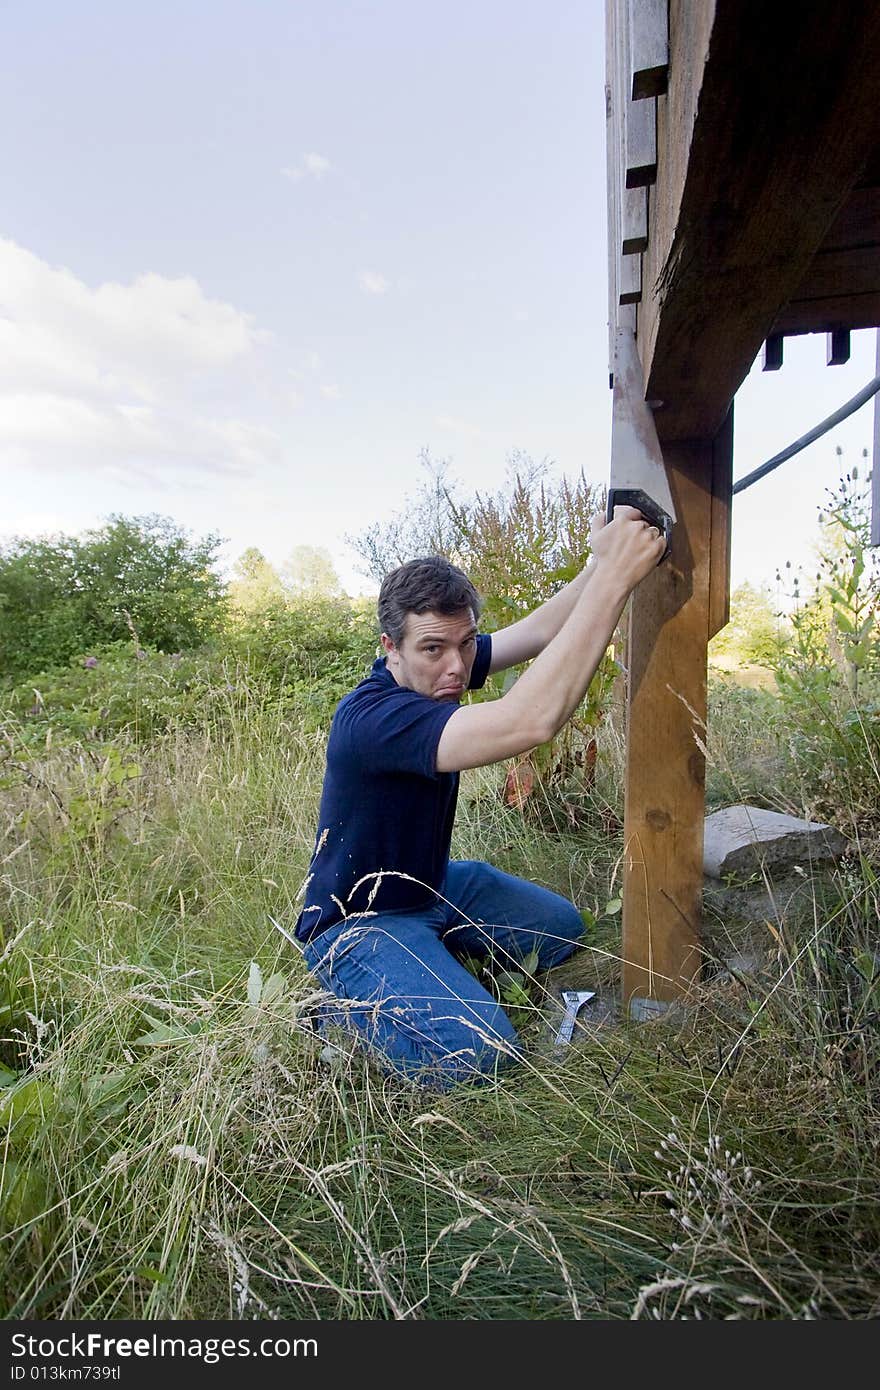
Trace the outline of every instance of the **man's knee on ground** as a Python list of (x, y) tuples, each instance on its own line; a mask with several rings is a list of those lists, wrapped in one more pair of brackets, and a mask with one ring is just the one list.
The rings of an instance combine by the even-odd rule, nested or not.
[(475, 1013), (472, 1007), (442, 1017), (433, 1011), (428, 1021), (423, 1015), (406, 1019), (398, 1018), (391, 1028), (382, 1029), (383, 1037), (373, 1036), (372, 1045), (382, 1052), (390, 1066), (428, 1084), (435, 1084), (444, 1088), (463, 1080), (488, 1079), (523, 1056), (518, 1034), (501, 1005), (494, 1004)]

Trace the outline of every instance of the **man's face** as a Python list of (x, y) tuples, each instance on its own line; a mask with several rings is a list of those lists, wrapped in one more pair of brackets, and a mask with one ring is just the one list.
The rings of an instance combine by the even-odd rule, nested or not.
[(387, 667), (399, 685), (437, 700), (458, 701), (468, 687), (476, 652), (477, 629), (473, 611), (469, 608), (452, 616), (430, 612), (407, 615), (403, 637), (397, 646), (384, 632), (381, 638), (383, 648), (387, 654)]

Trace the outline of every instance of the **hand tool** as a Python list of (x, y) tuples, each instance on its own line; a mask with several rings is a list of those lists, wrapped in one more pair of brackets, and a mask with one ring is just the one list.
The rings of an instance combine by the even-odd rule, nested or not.
[(595, 991), (562, 990), (562, 998), (566, 1006), (564, 1017), (555, 1039), (555, 1045), (560, 1046), (570, 1043), (577, 1014), (582, 1006), (595, 996)]

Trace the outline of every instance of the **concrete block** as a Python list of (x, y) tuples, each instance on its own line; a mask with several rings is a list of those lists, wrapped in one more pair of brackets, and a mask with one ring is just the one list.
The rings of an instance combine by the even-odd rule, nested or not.
[(842, 834), (827, 824), (815, 823), (761, 808), (741, 804), (722, 809), (706, 817), (704, 835), (704, 874), (720, 879), (729, 874), (749, 875), (764, 867), (770, 873), (788, 873), (794, 864), (838, 858), (846, 850), (846, 840)]

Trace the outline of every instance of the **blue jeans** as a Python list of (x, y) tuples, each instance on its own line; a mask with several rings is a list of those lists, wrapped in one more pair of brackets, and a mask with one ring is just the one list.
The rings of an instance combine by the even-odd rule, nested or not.
[(353, 1030), (394, 1069), (443, 1088), (459, 1080), (486, 1078), (505, 1062), (522, 1057), (518, 1035), (503, 1008), (456, 957), (460, 955), (484, 957), (489, 953), (514, 969), (532, 949), (538, 953), (538, 969), (550, 968), (570, 956), (585, 926), (574, 904), (557, 894), (478, 861), (450, 862), (442, 894), (433, 905), (409, 912), (351, 916), (326, 930), (304, 947), (305, 962), (324, 987), (346, 1005), (329, 1016)]

